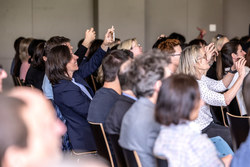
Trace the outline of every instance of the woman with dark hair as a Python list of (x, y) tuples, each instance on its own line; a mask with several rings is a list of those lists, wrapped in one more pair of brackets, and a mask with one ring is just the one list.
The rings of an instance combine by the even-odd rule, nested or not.
[(24, 37), (20, 37), (16, 39), (14, 43), (15, 55), (15, 56), (12, 61), (10, 72), (10, 74), (14, 76), (19, 77), (20, 73), (20, 68), (22, 63), (20, 58), (19, 55), (19, 50), (20, 42), (24, 39), (25, 39)]
[(45, 62), (43, 58), (44, 54), (44, 48), (45, 42), (43, 42), (39, 44), (38, 45), (34, 51), (33, 57), (31, 63), (31, 65), (26, 75), (25, 82), (26, 85), (31, 85), (38, 89), (42, 90), (43, 79), (45, 74)]
[[(235, 71), (232, 69), (234, 65), (234, 62), (237, 62), (239, 59), (244, 58), (245, 58), (246, 54), (242, 47), (238, 41), (230, 41), (223, 46), (220, 52), (220, 55), (221, 59), (218, 59), (217, 62), (216, 73), (218, 80), (222, 79), (227, 73), (235, 73), (234, 77), (228, 88), (231, 88), (236, 81), (239, 76), (239, 74), (235, 69)], [(237, 99), (238, 105), (238, 107), (236, 102), (235, 103), (230, 105), (230, 108), (233, 107), (233, 110), (238, 110), (239, 107), (239, 109), (242, 115), (244, 115), (247, 113), (245, 108), (245, 104), (242, 95), (242, 89), (240, 88), (237, 93), (236, 97)], [(247, 75), (250, 69), (249, 68), (245, 66), (246, 75)]]
[[(155, 109), (155, 117), (156, 121), (162, 125), (159, 135), (156, 140), (154, 147), (154, 154), (158, 156), (166, 158), (168, 161), (168, 167), (183, 166), (191, 167), (196, 166), (224, 166), (217, 154), (216, 149), (212, 142), (208, 139), (206, 135), (202, 134), (201, 133), (193, 122), (198, 116), (200, 108), (204, 103), (200, 96), (199, 87), (197, 82), (193, 76), (182, 74), (176, 74), (178, 75), (173, 75), (163, 81), (159, 93)], [(232, 158), (229, 155), (228, 158)]]
[(99, 49), (95, 53), (89, 61), (84, 61), (78, 66), (77, 62), (78, 56), (72, 53), (72, 52), (67, 45), (62, 45), (56, 46), (52, 48), (47, 56), (46, 73), (52, 85), (54, 97), (54, 102), (59, 108), (63, 115), (66, 120), (66, 124), (69, 137), (72, 147), (74, 151), (91, 151), (96, 150), (94, 139), (89, 125), (87, 121), (88, 111), (89, 105), (92, 99), (93, 95), (93, 91), (85, 81), (84, 79), (96, 70), (100, 66), (102, 59), (106, 53), (108, 46), (112, 41), (111, 34), (115, 29), (109, 29), (105, 36), (104, 41)]
[[(213, 56), (214, 48), (211, 44), (204, 49), (196, 45), (190, 46), (184, 49), (180, 58), (179, 66), (177, 70), (178, 72), (195, 76), (198, 82), (201, 94), (201, 98), (204, 100), (205, 104), (201, 107), (198, 118), (194, 121), (199, 125), (200, 130), (205, 133), (210, 137), (220, 136), (232, 147), (232, 143), (230, 135), (229, 129), (223, 126), (214, 123), (209, 107), (209, 105), (218, 106), (225, 106), (229, 104), (235, 96), (237, 92), (240, 88), (244, 78), (245, 74), (245, 70), (244, 66), (247, 61), (243, 58), (236, 62), (234, 62), (234, 68), (239, 72), (239, 76), (237, 80), (231, 88), (227, 90), (227, 89), (233, 78), (235, 74), (229, 73), (221, 80), (217, 81), (212, 79), (205, 76), (207, 71), (210, 67), (209, 63)], [(219, 92), (224, 92), (223, 94)]]

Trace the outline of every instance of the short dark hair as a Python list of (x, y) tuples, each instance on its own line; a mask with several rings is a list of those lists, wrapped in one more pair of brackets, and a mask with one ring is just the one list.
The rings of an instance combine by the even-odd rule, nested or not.
[(246, 108), (248, 115), (250, 115), (250, 72), (245, 78), (243, 82), (242, 92)]
[(157, 40), (152, 47), (152, 49), (157, 49), (160, 43), (168, 39), (167, 37), (161, 37), (158, 39)]
[(181, 45), (185, 43), (186, 41), (185, 37), (182, 35), (178, 33), (174, 32), (172, 33), (167, 37), (170, 39), (178, 39), (180, 41)]
[(108, 53), (105, 57), (102, 62), (102, 66), (104, 77), (104, 81), (109, 82), (113, 82), (118, 74), (119, 69), (122, 63), (123, 63), (130, 58), (134, 57), (133, 56), (133, 54), (130, 54), (132, 53), (125, 50), (112, 50), (112, 51)]
[(67, 80), (71, 80), (71, 79), (68, 74), (67, 69), (67, 67), (66, 67), (68, 63), (71, 60), (72, 56), (68, 47), (69, 46), (64, 45), (60, 45), (52, 48), (47, 56), (46, 69), (46, 73), (48, 77), (48, 78), (53, 85), (59, 83), (59, 81), (63, 79)]
[(158, 80), (162, 80), (165, 76), (165, 69), (170, 62), (170, 58), (169, 54), (161, 52), (159, 49), (154, 49), (135, 57), (133, 64), (133, 66), (131, 66), (131, 70), (132, 74), (130, 79), (131, 79), (135, 86), (133, 91), (137, 97), (150, 97), (153, 95), (154, 91), (154, 85)]
[(205, 40), (201, 39), (194, 39), (190, 41), (188, 45), (190, 46), (193, 45), (202, 45), (206, 46), (207, 44)]
[(162, 85), (159, 92), (155, 109), (155, 118), (158, 123), (165, 125), (176, 124), (176, 125), (180, 123), (181, 120), (190, 120), (190, 114), (195, 107), (195, 106), (200, 98), (199, 88), (196, 79), (192, 76), (184, 74), (174, 74), (167, 78), (168, 79), (163, 80)]
[(47, 56), (47, 55), (52, 48), (56, 46), (61, 45), (65, 43), (70, 42), (70, 39), (67, 38), (62, 36), (54, 36), (52, 37), (46, 42), (44, 48), (45, 46), (45, 56)]
[(16, 146), (22, 148), (28, 147), (27, 146), (27, 144), (28, 130), (21, 115), (21, 108), (26, 105), (26, 103), (19, 99), (11, 97), (8, 97), (4, 95), (0, 95), (0, 142), (1, 140), (0, 149), (0, 166), (1, 166), (6, 150), (11, 146)]

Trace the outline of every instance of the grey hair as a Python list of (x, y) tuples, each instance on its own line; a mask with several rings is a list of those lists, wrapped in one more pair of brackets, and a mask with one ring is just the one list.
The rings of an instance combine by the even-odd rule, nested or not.
[(144, 97), (150, 97), (153, 95), (154, 91), (154, 86), (157, 81), (163, 79), (165, 76), (165, 71), (170, 62), (170, 55), (164, 53), (157, 49), (153, 49), (135, 58), (135, 59), (132, 66), (131, 67), (132, 72), (134, 73), (133, 78), (132, 77), (134, 85), (135, 83), (134, 92), (137, 97), (143, 96)]

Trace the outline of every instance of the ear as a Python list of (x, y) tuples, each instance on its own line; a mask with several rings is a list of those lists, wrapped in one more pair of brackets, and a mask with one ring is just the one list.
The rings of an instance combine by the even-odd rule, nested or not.
[(43, 56), (43, 60), (46, 62), (47, 61), (47, 57), (45, 56)]
[(154, 88), (155, 92), (159, 92), (162, 84), (162, 82), (163, 81), (160, 80), (156, 81), (156, 84), (155, 82)]
[(234, 62), (236, 62), (237, 58), (237, 55), (234, 53), (231, 54), (233, 61)]
[(8, 148), (7, 149), (5, 152), (3, 159), (1, 163), (2, 163), (2, 166), (14, 167), (25, 166), (27, 165), (25, 163), (26, 159), (25, 157), (26, 155), (24, 151), (24, 149), (14, 146), (12, 146)]

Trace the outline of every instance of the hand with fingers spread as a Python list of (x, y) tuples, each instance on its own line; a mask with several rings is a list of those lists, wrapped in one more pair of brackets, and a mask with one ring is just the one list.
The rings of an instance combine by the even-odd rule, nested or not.
[(212, 57), (216, 56), (217, 54), (218, 56), (218, 53), (215, 47), (214, 43), (210, 43), (209, 45), (205, 47), (206, 57), (207, 55), (207, 61), (210, 61)]
[(239, 73), (239, 77), (243, 77), (244, 78), (246, 73), (245, 69), (246, 59), (243, 57), (239, 59), (235, 64), (236, 69), (238, 72)]
[(91, 44), (95, 39), (96, 35), (96, 31), (95, 33), (94, 28), (89, 28), (91, 29), (87, 29), (85, 32), (85, 38), (82, 44), (83, 45), (87, 48), (89, 48)]
[(104, 40), (101, 46), (103, 50), (107, 51), (107, 50), (110, 45), (111, 44), (114, 42), (113, 38), (114, 30), (115, 30), (113, 25), (110, 29), (109, 28), (107, 32), (106, 32)]

